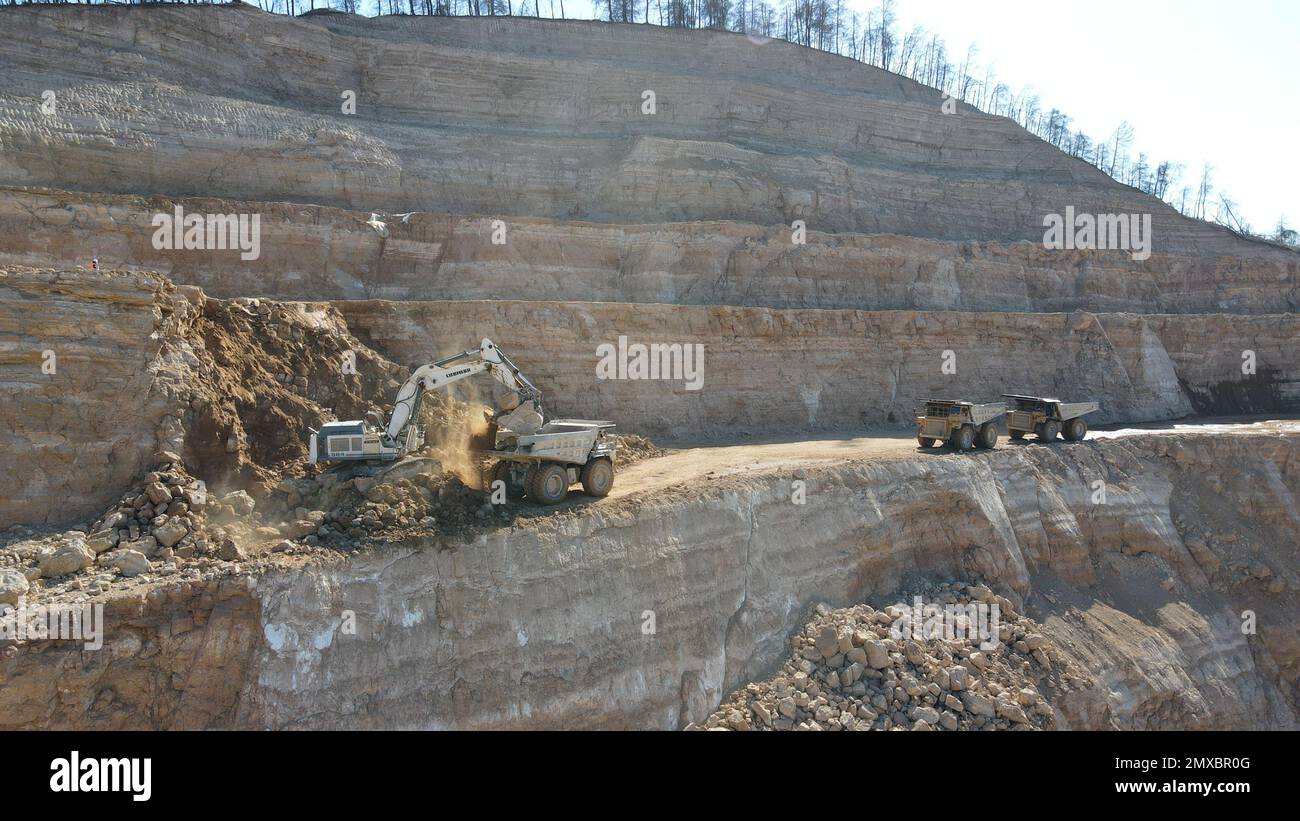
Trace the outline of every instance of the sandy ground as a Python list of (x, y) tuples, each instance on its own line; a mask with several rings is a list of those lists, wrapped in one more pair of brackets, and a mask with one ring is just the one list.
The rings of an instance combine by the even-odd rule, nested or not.
[[(671, 450), (664, 456), (643, 461), (620, 471), (609, 498), (615, 499), (684, 484), (696, 484), (738, 474), (795, 468), (824, 463), (846, 462), (868, 458), (950, 458), (956, 455), (945, 448), (920, 449), (913, 433), (902, 431), (889, 431), (836, 436), (807, 440), (797, 438), (706, 445)], [(1300, 432), (1300, 419), (1276, 419), (1235, 417), (1109, 427), (1090, 431), (1087, 438), (1108, 439), (1135, 435), (1169, 433), (1255, 434), (1273, 432)], [(1002, 436), (996, 449), (1039, 446), (1031, 438), (1017, 442)], [(1051, 447), (1070, 447), (1075, 445), (1061, 440)], [(578, 492), (576, 499), (587, 500)]]

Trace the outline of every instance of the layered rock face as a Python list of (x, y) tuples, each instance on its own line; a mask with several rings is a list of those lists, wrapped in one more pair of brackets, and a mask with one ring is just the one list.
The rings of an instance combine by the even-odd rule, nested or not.
[[(1010, 121), (965, 107), (945, 115), (939, 92), (872, 67), (780, 42), (759, 43), (731, 34), (571, 21), (366, 18), (330, 14), (295, 20), (244, 9), (77, 9), (7, 9), (8, 40), (0, 57), (8, 82), (0, 113), (0, 183), (84, 191), (164, 194), (307, 203), (392, 212), (425, 211), (632, 223), (717, 219), (773, 225), (804, 218), (812, 230), (902, 234), (936, 239), (1041, 242), (1045, 213), (1151, 213), (1158, 252), (1252, 256), (1273, 253), (1176, 212), (1048, 146)], [(46, 90), (55, 93), (53, 111), (40, 107)], [(356, 113), (343, 113), (350, 92)]]
[[(30, 470), (9, 474), (0, 523), (69, 524), (101, 508), (144, 469), (151, 454), (166, 448), (198, 458), (203, 478), (228, 483), (248, 466), (301, 458), (304, 443), (284, 438), (327, 413), (356, 414), (388, 400), (405, 368), (442, 358), (485, 336), (499, 342), (543, 389), (547, 408), (553, 414), (614, 419), (623, 429), (677, 441), (908, 426), (919, 403), (932, 396), (987, 396), (1029, 390), (1100, 400), (1094, 423), (1171, 419), (1194, 413), (1300, 411), (1300, 377), (1292, 350), (1298, 331), (1295, 315), (1249, 316), (840, 311), (585, 303), (352, 301), (304, 308), (266, 303), (257, 310), (282, 317), (271, 338), (257, 327), (204, 324), (205, 303), (210, 317), (256, 315), (244, 307), (215, 311), (208, 299), (194, 290), (185, 295), (153, 274), (113, 275), (16, 269), (0, 274), (6, 402), (10, 451), (35, 454)], [(677, 345), (658, 359), (660, 379), (631, 379), (636, 345)], [(332, 374), (346, 348), (360, 356), (355, 385)], [(277, 381), (288, 373), (311, 385), (308, 393)], [(286, 343), (304, 352), (282, 362)], [(1256, 371), (1242, 373), (1247, 351)]]
[[(468, 537), (393, 509), (411, 481), (382, 505), (401, 530), (355, 528), (357, 542), (328, 541), (363, 508), (381, 523), (380, 503), (346, 482), (355, 510), (306, 510), (302, 476), (307, 427), (330, 417), (355, 418), (389, 400), (408, 369), (493, 338), (541, 388), (551, 415), (610, 418), (624, 431), (682, 441), (905, 427), (928, 396), (989, 400), (1006, 390), (1100, 401), (1092, 422), (1143, 422), (1194, 414), (1300, 412), (1296, 349), (1300, 272), (1297, 254), (1187, 219), (999, 119), (966, 108), (944, 115), (937, 93), (894, 75), (806, 49), (718, 33), (555, 21), (272, 16), (239, 8), (1, 8), (0, 158), (0, 445), (22, 461), (0, 480), (0, 526), (86, 523), (136, 484), (159, 449), (235, 504), (216, 558), (146, 563), (133, 574), (32, 568), (31, 540), (0, 544), (0, 594), (106, 603), (105, 650), (36, 641), (0, 647), (0, 727), (676, 728), (703, 721), (733, 688), (774, 671), (813, 604), (886, 606), (918, 582), (986, 583), (1043, 632), (1058, 667), (1080, 672), (1088, 687), (1042, 688), (1043, 725), (1079, 728), (1295, 728), (1300, 660), (1295, 624), (1300, 432), (1290, 423), (944, 455), (848, 444), (832, 458), (671, 477), (678, 456), (711, 464), (712, 452), (689, 451), (621, 470), (614, 495), (551, 512), (525, 502), (502, 517), (466, 488)], [(1042, 216), (1065, 210), (1152, 215), (1153, 256), (1044, 250)], [(153, 218), (183, 212), (259, 216), (259, 251), (155, 248)], [(638, 375), (636, 345), (680, 346)], [(263, 519), (274, 487), (288, 523)], [(131, 273), (88, 273), (90, 258)]]
[[(293, 204), (198, 198), (136, 197), (0, 188), (0, 259), (33, 266), (83, 266), (96, 256), (103, 264), (159, 271), (178, 283), (196, 285), (217, 298), (254, 295), (293, 300), (386, 298), (396, 300), (500, 299), (726, 305), (772, 307), (1049, 312), (1078, 310), (1143, 313), (1271, 313), (1292, 311), (1300, 301), (1300, 257), (1273, 249), (1242, 257), (1158, 253), (1139, 263), (1123, 251), (1050, 251), (1036, 243), (958, 242), (898, 236), (809, 231), (800, 245), (789, 228), (721, 221), (619, 225), (539, 219), (417, 213), (385, 220), (386, 238), (366, 224), (371, 213)], [(186, 214), (258, 214), (262, 231), (258, 259), (244, 260), (238, 250), (156, 249), (153, 244), (155, 214), (173, 215), (178, 207)]]
[[(286, 464), (298, 465), (305, 458), (307, 429), (331, 413), (359, 415), (390, 397), (406, 374), (349, 335), (340, 316), (323, 305), (270, 304), (252, 300), (216, 302), (193, 288), (178, 288), (159, 275), (0, 268), (0, 444), (22, 467), (0, 474), (0, 530), (15, 524), (67, 526), (97, 514), (145, 472), (155, 454), (168, 450), (186, 458), (200, 478), (224, 489), (276, 477)], [(341, 373), (345, 351), (357, 365), (353, 375)]]
[(18, 522), (69, 521), (82, 514), (98, 511), (138, 475), (153, 452), (173, 445), (181, 434), (181, 404), (173, 390), (185, 377), (186, 361), (164, 345), (177, 299), (170, 284), (154, 275), (122, 274), (91, 277), (83, 273), (48, 271), (0, 271), (0, 402), (5, 423), (0, 426), (0, 449), (11, 456), (11, 469), (0, 472), (0, 528)]
[[(580, 516), (549, 517), (448, 549), (408, 544), (334, 563), (260, 574), (253, 583), (136, 594), (111, 608), (106, 648), (152, 642), (177, 652), (88, 654), (58, 644), (1, 661), (0, 712), (12, 726), (474, 728), (678, 727), (704, 718), (726, 693), (785, 658), (789, 637), (812, 604), (887, 603), (914, 578), (981, 579), (1038, 623), (1059, 663), (1086, 674), (1095, 685), (1047, 695), (1059, 726), (1091, 729), (1294, 728), (1300, 649), (1293, 628), (1298, 579), (1288, 547), (1300, 536), (1294, 498), (1300, 487), (1300, 437), (1293, 428), (1246, 427), (1238, 433), (1143, 435), (1056, 448), (1022, 446), (972, 457), (854, 460), (792, 472), (768, 471), (603, 503)], [(170, 684), (216, 669), (232, 677), (214, 692), (172, 693)], [(49, 700), (63, 662), (79, 657), (76, 696)], [(213, 606), (225, 600), (227, 618), (246, 626), (213, 634)], [(793, 481), (806, 482), (802, 505), (791, 495)], [(1256, 633), (1242, 630), (1245, 610), (1255, 614)], [(111, 686), (113, 710), (96, 699)]]
[[(1240, 317), (932, 312), (785, 310), (685, 306), (506, 302), (397, 303), (360, 301), (336, 303), (354, 333), (395, 361), (411, 364), (432, 361), (460, 349), (459, 341), (490, 336), (546, 388), (543, 394), (552, 413), (591, 418), (616, 407), (621, 425), (672, 440), (912, 425), (916, 409), (928, 398), (980, 396), (991, 400), (1004, 392), (1098, 398), (1102, 405), (1093, 422), (1130, 422), (1176, 418), (1197, 410), (1238, 413), (1300, 411), (1300, 376), (1291, 350), (1299, 329), (1295, 315)], [(633, 345), (681, 345), (681, 369), (660, 368), (659, 379), (603, 378), (604, 344), (632, 370)], [(1243, 351), (1254, 351), (1255, 373), (1243, 373)], [(629, 354), (618, 356), (619, 337), (625, 337)]]

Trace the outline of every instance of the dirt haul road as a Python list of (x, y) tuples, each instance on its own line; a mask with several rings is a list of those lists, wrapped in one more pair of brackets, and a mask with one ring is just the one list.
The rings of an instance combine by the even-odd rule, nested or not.
[[(794, 438), (768, 442), (706, 445), (671, 451), (662, 457), (645, 460), (620, 471), (608, 499), (616, 499), (646, 494), (679, 486), (697, 486), (701, 483), (741, 474), (796, 470), (806, 467), (863, 460), (915, 459), (918, 455), (936, 458), (956, 458), (983, 453), (980, 449), (957, 455), (945, 447), (920, 449), (913, 434), (889, 431), (806, 440)], [(1223, 435), (1276, 432), (1300, 432), (1300, 420), (1252, 419), (1236, 417), (1208, 419), (1202, 421), (1115, 427), (1089, 431), (1088, 439), (1112, 439), (1156, 433), (1206, 433)], [(1030, 437), (1015, 443), (1003, 435), (995, 450), (1041, 447)], [(1050, 447), (1070, 447), (1072, 443), (1059, 441)], [(574, 499), (590, 501), (589, 497), (579, 496)]]

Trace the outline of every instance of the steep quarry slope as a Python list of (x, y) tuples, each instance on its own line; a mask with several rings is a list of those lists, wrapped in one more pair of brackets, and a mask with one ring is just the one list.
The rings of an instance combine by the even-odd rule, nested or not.
[[(221, 488), (249, 488), (301, 468), (308, 428), (330, 417), (357, 418), (389, 401), (411, 366), (448, 355), (485, 336), (499, 340), (543, 390), (551, 413), (584, 417), (614, 416), (623, 431), (679, 441), (909, 426), (917, 403), (932, 394), (983, 394), (1032, 389), (1096, 397), (1102, 405), (1093, 422), (1170, 419), (1196, 412), (1261, 413), (1300, 409), (1300, 376), (1293, 353), (1297, 330), (1295, 314), (1241, 317), (1173, 315), (877, 312), (528, 302), (405, 303), (357, 301), (323, 304), (216, 300), (153, 275), (14, 269), (0, 273), (0, 327), (8, 448), (36, 455), (29, 470), (1, 477), (0, 528), (14, 523), (68, 525), (101, 510), (165, 448), (186, 457), (195, 474)], [(598, 378), (599, 344), (617, 345), (620, 335), (631, 343), (664, 342), (704, 346), (697, 389), (687, 379), (625, 380)], [(956, 354), (956, 374), (941, 372), (944, 350)], [(1255, 351), (1256, 373), (1243, 374), (1241, 354)], [(341, 373), (345, 350), (356, 354), (356, 374)], [(54, 352), (55, 374), (42, 373), (46, 350)]]
[[(1001, 392), (1041, 391), (1051, 395), (1095, 397), (1102, 405), (1093, 422), (1172, 419), (1194, 412), (1263, 413), (1300, 410), (1300, 375), (1294, 351), (1300, 323), (1295, 314), (1267, 316), (1165, 316), (888, 311), (884, 312), (486, 301), (422, 303), (356, 301), (335, 303), (352, 332), (395, 361), (412, 361), (448, 350), (446, 339), (474, 339), (504, 332), (519, 366), (548, 384), (549, 404), (559, 413), (590, 417), (617, 407), (619, 421), (643, 433), (676, 440), (912, 425), (918, 404), (935, 395), (996, 397)], [(685, 379), (650, 380), (600, 379), (597, 370), (600, 344), (617, 345), (620, 335), (630, 344), (673, 343), (704, 346), (701, 379), (694, 390)], [(1242, 373), (1242, 352), (1255, 351), (1256, 373)], [(941, 370), (945, 350), (955, 355), (955, 374)]]
[[(1300, 647), (1293, 627), (1300, 588), (1292, 550), (1300, 535), (1300, 429), (1292, 423), (1245, 426), (1216, 434), (1144, 434), (1049, 448), (1026, 445), (965, 457), (846, 458), (800, 468), (759, 470), (702, 483), (663, 482), (651, 492), (590, 504), (455, 544), (437, 542), (385, 548), (341, 560), (140, 585), (108, 597), (106, 650), (89, 654), (63, 643), (19, 646), (0, 662), (0, 717), (10, 727), (679, 727), (704, 720), (728, 692), (776, 668), (811, 605), (892, 604), (927, 578), (985, 583), (1044, 635), (1048, 666), (1035, 659), (1023, 671), (1062, 728), (1295, 728)], [(1242, 631), (1245, 610), (1255, 614), (1256, 632)], [(791, 491), (795, 481), (805, 482), (802, 505)]]
[(78, 273), (4, 273), (0, 278), (0, 400), (5, 422), (0, 428), (0, 445), (16, 462), (0, 474), (0, 528), (18, 522), (43, 522), (53, 518), (66, 519), (101, 507), (142, 470), (151, 452), (170, 445), (179, 428), (175, 414), (182, 402), (173, 393), (187, 364), (163, 348), (168, 320), (162, 309), (163, 281), (147, 275), (109, 275), (93, 278)]
[[(618, 225), (521, 217), (505, 219), (504, 244), (492, 243), (495, 217), (420, 212), (389, 220), (385, 239), (365, 224), (372, 213), (309, 205), (200, 198), (146, 197), (0, 188), (0, 261), (37, 266), (84, 266), (92, 257), (117, 267), (160, 271), (179, 284), (199, 285), (218, 298), (257, 295), (285, 299), (359, 299), (377, 297), (399, 300), (502, 299), (734, 305), (772, 307), (1054, 312), (1078, 310), (1145, 313), (1269, 313), (1293, 311), (1300, 302), (1300, 254), (1249, 248), (1250, 256), (1201, 256), (1163, 251), (1159, 240), (1151, 260), (1134, 263), (1124, 251), (1049, 251), (1032, 242), (955, 241), (810, 230), (805, 244), (793, 244), (790, 227), (723, 221)], [(257, 213), (262, 220), (259, 258), (245, 261), (237, 250), (154, 249), (154, 215), (173, 214), (178, 206), (186, 213)]]
[[(0, 104), (0, 184), (72, 190), (310, 203), (362, 210), (447, 212), (630, 224), (734, 219), (766, 227), (804, 218), (812, 230), (899, 234), (945, 240), (1041, 241), (1043, 214), (1063, 211), (1151, 213), (1160, 253), (1244, 256), (1266, 266), (1286, 262), (1287, 255), (1190, 219), (1044, 143), (1009, 120), (962, 107), (943, 114), (940, 94), (905, 78), (813, 50), (722, 33), (570, 21), (324, 16), (297, 20), (237, 7), (213, 9), (5, 9), (7, 37), (0, 58), (8, 83)], [(45, 114), (39, 104), (46, 89), (55, 92), (55, 111)], [(642, 114), (643, 91), (655, 92), (655, 114)], [(343, 93), (355, 92), (356, 114), (342, 114)]]
[[(1183, 217), (1000, 119), (964, 107), (944, 115), (937, 93), (894, 75), (804, 48), (709, 32), (549, 21), (272, 16), (247, 8), (0, 8), (0, 367), (0, 448), (22, 457), (0, 487), (0, 602), (104, 603), (108, 630), (102, 652), (59, 641), (0, 641), (0, 726), (25, 728), (644, 727), (761, 723), (766, 698), (792, 724), (831, 720), (807, 685), (853, 687), (827, 655), (796, 680), (825, 623), (856, 625), (912, 593), (1000, 598), (1017, 615), (1010, 648), (983, 667), (958, 651), (889, 645), (909, 699), (875, 711), (881, 727), (924, 723), (941, 700), (958, 728), (1018, 724), (1078, 728), (1295, 728), (1298, 712), (1300, 426), (1282, 421), (1169, 433), (1116, 432), (1056, 447), (1012, 444), (971, 455), (919, 453), (905, 429), (921, 398), (1031, 391), (1099, 401), (1093, 423), (1162, 420), (1198, 413), (1298, 413), (1299, 256)], [(614, 419), (622, 431), (732, 444), (625, 463), (609, 498), (496, 508), (428, 455), (384, 478), (306, 469), (308, 427), (383, 409), (408, 369), (489, 338), (498, 341), (541, 388), (551, 413)], [(1042, 216), (1064, 210), (1151, 213), (1154, 255), (1044, 250)], [(184, 211), (259, 215), (261, 252), (155, 249), (153, 217)], [(599, 345), (626, 342), (701, 346), (703, 370), (654, 380), (601, 379)], [(905, 677), (945, 675), (959, 657), (980, 697), (961, 709)], [(434, 430), (454, 429), (472, 407), (434, 400)], [(807, 244), (795, 243), (791, 221), (807, 221)], [(644, 90), (655, 91), (656, 113), (641, 113)]]

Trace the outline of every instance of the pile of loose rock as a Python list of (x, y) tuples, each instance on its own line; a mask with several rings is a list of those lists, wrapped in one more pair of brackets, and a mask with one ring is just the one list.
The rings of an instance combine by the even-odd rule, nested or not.
[(985, 640), (967, 630), (932, 638), (921, 626), (912, 631), (914, 604), (899, 604), (877, 610), (865, 604), (833, 611), (820, 604), (804, 629), (792, 638), (793, 656), (773, 678), (739, 688), (702, 725), (691, 724), (686, 729), (751, 730), (935, 730), (1052, 729), (1057, 724), (1054, 711), (1040, 691), (1040, 686), (1071, 687), (1074, 678), (1032, 621), (1016, 613), (1010, 601), (979, 585), (941, 584), (920, 594), (925, 604), (967, 606), (973, 602), (998, 606), (997, 641)]
[(151, 571), (159, 576), (175, 573), (191, 562), (203, 567), (217, 562), (239, 561), (248, 558), (222, 528), (211, 523), (251, 516), (256, 503), (245, 491), (235, 491), (220, 498), (210, 495), (204, 482), (189, 475), (177, 454), (164, 452), (155, 457), (156, 468), (145, 475), (140, 486), (120, 498), (120, 502), (87, 528), (15, 540), (0, 550), (0, 603), (14, 604), (38, 585), (45, 588), (71, 583), (80, 588), (105, 588), (118, 577), (139, 577)]
[(514, 514), (507, 506), (491, 504), (484, 492), (468, 487), (452, 472), (432, 469), (408, 476), (392, 477), (361, 476), (346, 478), (333, 473), (323, 473), (315, 477), (286, 478), (277, 485), (267, 503), (268, 516), (282, 515), (286, 522), (280, 526), (280, 534), (290, 540), (301, 540), (303, 544), (343, 550), (355, 549), (370, 540), (395, 541), (436, 532), (442, 534), (453, 533), (498, 519), (509, 520)]

